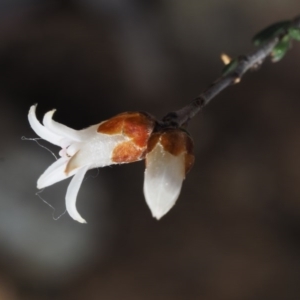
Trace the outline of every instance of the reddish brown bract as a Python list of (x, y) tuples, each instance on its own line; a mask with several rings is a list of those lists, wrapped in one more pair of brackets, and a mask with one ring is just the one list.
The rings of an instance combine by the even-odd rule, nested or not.
[(189, 135), (185, 132), (181, 130), (175, 129), (171, 129), (166, 131), (154, 133), (149, 139), (147, 152), (151, 152), (158, 142), (163, 146), (164, 150), (170, 153), (175, 156), (177, 156), (183, 153), (185, 154), (185, 173), (189, 172), (189, 171), (193, 165), (194, 161), (193, 146), (193, 142)]
[(113, 151), (112, 156), (112, 161), (118, 163), (127, 163), (136, 161), (144, 158), (144, 156), (147, 145), (148, 140), (153, 130), (155, 123), (153, 119), (149, 116), (145, 114), (137, 112), (126, 112), (118, 115), (100, 124), (97, 131), (100, 133), (113, 135), (116, 134), (121, 134), (129, 139), (128, 140), (117, 145)]

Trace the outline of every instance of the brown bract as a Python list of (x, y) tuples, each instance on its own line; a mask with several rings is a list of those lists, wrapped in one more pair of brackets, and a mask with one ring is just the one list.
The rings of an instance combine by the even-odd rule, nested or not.
[(189, 135), (185, 132), (181, 130), (177, 129), (173, 129), (163, 132), (159, 132), (152, 134), (148, 142), (148, 146), (147, 151), (149, 154), (159, 142), (163, 146), (164, 150), (175, 156), (179, 156), (181, 154), (185, 154), (185, 173), (187, 174), (193, 165), (194, 161), (193, 146), (193, 142)]
[(136, 161), (144, 158), (144, 154), (146, 149), (148, 140), (153, 130), (154, 126), (154, 120), (149, 116), (145, 114), (137, 112), (126, 112), (118, 115), (100, 124), (97, 130), (100, 133), (113, 135), (116, 134), (121, 134), (129, 138), (124, 142), (118, 144), (113, 151), (112, 157), (112, 161), (118, 163), (127, 163)]

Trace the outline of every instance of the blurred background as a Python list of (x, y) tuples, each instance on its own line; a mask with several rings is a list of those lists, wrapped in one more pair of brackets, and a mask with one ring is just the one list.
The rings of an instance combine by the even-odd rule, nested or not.
[[(190, 123), (189, 130), (194, 138), (196, 161), (184, 184), (176, 206), (159, 222), (152, 218), (144, 200), (142, 189), (143, 183), (144, 162), (89, 171), (78, 196), (78, 210), (87, 221), (87, 225), (78, 224), (66, 214), (55, 221), (65, 210), (64, 198), (69, 181), (59, 182), (36, 195), (36, 180), (54, 160), (53, 156), (34, 142), (21, 139), (37, 137), (28, 124), (27, 115), (30, 106), (38, 102), (38, 118), (53, 107), (57, 109), (56, 120), (76, 129), (84, 128), (124, 111), (146, 111), (160, 118), (168, 112), (182, 107), (219, 76), (222, 64), (219, 58), (222, 51), (234, 56), (251, 51), (251, 36), (273, 22), (292, 18), (300, 13), (298, 0), (275, 1), (245, 0), (203, 1), (157, 0), (0, 0), (0, 104), (0, 300), (96, 299), (111, 300), (187, 300), (191, 299), (210, 300), (300, 300), (300, 45), (296, 44), (284, 59), (276, 64), (266, 63), (258, 72), (247, 74), (241, 83), (224, 91), (216, 98)], [(41, 144), (58, 154), (58, 149), (41, 140)]]

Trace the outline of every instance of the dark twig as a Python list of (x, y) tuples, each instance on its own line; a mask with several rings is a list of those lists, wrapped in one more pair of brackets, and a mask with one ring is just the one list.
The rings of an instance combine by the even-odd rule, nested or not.
[[(158, 125), (163, 128), (172, 127), (179, 127), (186, 126), (189, 121), (207, 104), (217, 95), (226, 88), (239, 82), (244, 74), (250, 69), (253, 69), (257, 66), (263, 63), (265, 59), (269, 56), (274, 48), (286, 33), (280, 33), (254, 51), (247, 55), (239, 56), (237, 59), (237, 66), (229, 73), (220, 77), (215, 81), (197, 97), (192, 102), (180, 109), (174, 112), (168, 113)], [(293, 26), (300, 29), (300, 15), (292, 21)]]

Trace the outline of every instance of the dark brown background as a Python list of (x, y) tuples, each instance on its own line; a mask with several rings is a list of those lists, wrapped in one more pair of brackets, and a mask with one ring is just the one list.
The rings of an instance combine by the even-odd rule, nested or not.
[[(299, 0), (279, 1), (247, 0), (243, 1), (151, 0), (81, 0), (73, 1), (1, 0), (0, 5), (0, 223), (0, 300), (96, 299), (111, 300), (228, 300), (296, 300), (300, 298), (300, 48), (297, 43), (283, 60), (276, 64), (266, 63), (259, 72), (247, 74), (242, 82), (219, 95), (191, 123), (189, 129), (195, 141), (196, 164), (188, 175), (178, 202), (168, 215), (158, 222), (152, 218), (142, 193), (144, 162), (90, 171), (78, 197), (78, 209), (89, 224), (81, 225), (65, 215), (57, 221), (53, 221), (51, 208), (35, 195), (37, 178), (54, 159), (51, 154), (33, 142), (21, 140), (21, 136), (36, 137), (26, 120), (29, 106), (37, 102), (39, 119), (48, 109), (57, 108), (56, 120), (78, 129), (94, 124), (125, 110), (144, 110), (159, 117), (186, 104), (219, 75), (222, 65), (218, 55), (224, 51), (233, 56), (252, 50), (250, 39), (254, 33), (273, 22), (300, 14)], [(64, 198), (68, 182), (62, 182), (44, 190), (40, 196), (55, 207), (55, 218), (65, 210)], [(57, 148), (44, 144), (57, 153)]]

